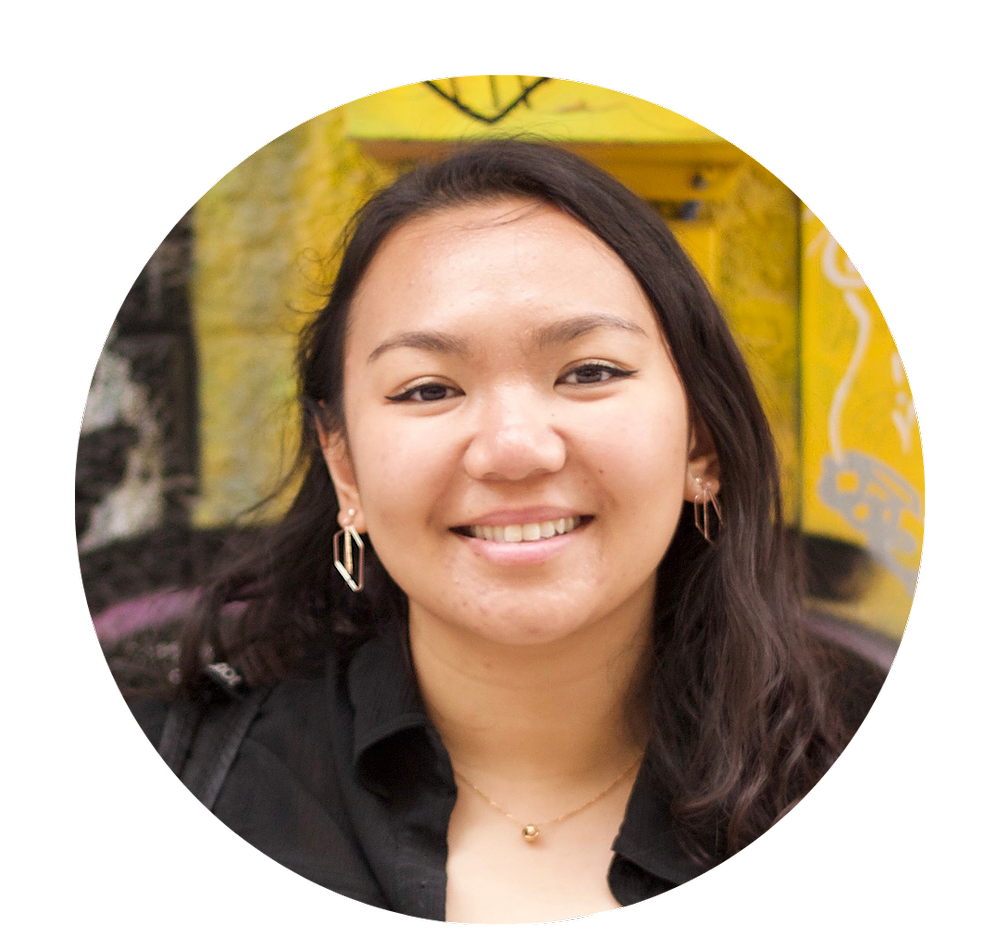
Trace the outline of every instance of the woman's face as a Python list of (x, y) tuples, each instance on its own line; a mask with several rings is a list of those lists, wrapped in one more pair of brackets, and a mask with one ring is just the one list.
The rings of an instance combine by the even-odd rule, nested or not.
[(550, 642), (618, 618), (649, 625), (657, 566), (671, 541), (683, 502), (699, 491), (693, 480), (711, 465), (710, 447), (693, 435), (685, 396), (653, 310), (628, 267), (588, 229), (554, 208), (523, 199), (442, 210), (409, 222), (392, 233), (376, 254), (352, 303), (345, 355), (345, 438), (323, 434), (324, 452), (343, 508), (356, 509), (355, 527), (366, 533), (387, 569), (409, 598), (411, 619), (505, 643)]

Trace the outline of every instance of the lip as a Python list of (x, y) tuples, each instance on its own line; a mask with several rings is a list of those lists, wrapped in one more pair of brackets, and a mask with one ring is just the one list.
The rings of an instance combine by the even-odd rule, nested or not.
[(586, 522), (577, 527), (574, 531), (542, 540), (510, 543), (481, 540), (458, 532), (454, 533), (476, 556), (492, 565), (508, 566), (534, 566), (543, 564), (561, 553), (569, 546), (580, 540), (581, 536), (586, 530)]
[(542, 540), (514, 542), (488, 541), (465, 534), (460, 527), (451, 530), (472, 552), (475, 556), (492, 565), (521, 567), (541, 565), (559, 555), (570, 546), (575, 544), (587, 530), (593, 516), (578, 514), (564, 507), (538, 506), (529, 508), (496, 510), (472, 521), (465, 527), (519, 525), (576, 517), (580, 519), (580, 523), (573, 531), (555, 535)]

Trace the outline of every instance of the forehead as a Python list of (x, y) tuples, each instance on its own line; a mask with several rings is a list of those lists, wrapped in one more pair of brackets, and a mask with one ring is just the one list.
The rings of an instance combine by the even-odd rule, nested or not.
[(616, 253), (587, 227), (554, 206), (540, 201), (518, 198), (471, 204), (439, 210), (405, 222), (388, 236), (375, 255), (361, 281), (351, 306), (352, 330), (389, 318), (397, 329), (400, 322), (428, 317), (442, 318), (471, 314), (486, 308), (509, 315), (517, 313), (538, 317), (582, 308), (642, 310), (651, 323), (657, 320), (637, 279)]
[(497, 254), (505, 244), (514, 252), (522, 250), (520, 262), (525, 266), (530, 260), (523, 253), (537, 252), (545, 243), (559, 243), (563, 251), (570, 249), (569, 264), (575, 256), (596, 254), (606, 256), (609, 263), (625, 266), (612, 249), (581, 223), (551, 204), (521, 198), (472, 203), (433, 211), (407, 221), (390, 233), (376, 254), (364, 279), (384, 266), (387, 256), (398, 266), (408, 256), (420, 256), (420, 265), (443, 264), (458, 251), (467, 256), (480, 248)]

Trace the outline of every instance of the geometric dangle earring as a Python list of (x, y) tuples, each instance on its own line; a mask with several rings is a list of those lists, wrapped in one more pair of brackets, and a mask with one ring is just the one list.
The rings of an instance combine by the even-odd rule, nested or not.
[(693, 503), (694, 511), (694, 522), (696, 526), (708, 542), (712, 543), (708, 509), (711, 505), (718, 520), (717, 532), (721, 528), (722, 522), (721, 507), (712, 487), (705, 485), (700, 477), (695, 477), (695, 481), (700, 490)]
[(356, 514), (355, 510), (349, 508), (346, 512), (347, 520), (342, 529), (335, 533), (333, 540), (333, 555), (336, 568), (352, 591), (357, 592), (363, 588), (364, 576), (364, 543), (353, 525), (353, 520)]

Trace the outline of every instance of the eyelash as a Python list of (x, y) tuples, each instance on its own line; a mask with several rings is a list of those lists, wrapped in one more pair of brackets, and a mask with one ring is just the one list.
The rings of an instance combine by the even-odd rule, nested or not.
[[(446, 384), (434, 383), (423, 383), (407, 389), (397, 394), (387, 396), (387, 400), (394, 403), (412, 402), (417, 403), (433, 403), (448, 399), (448, 393), (459, 390)], [(566, 382), (568, 378), (587, 371), (598, 372), (604, 376), (587, 381), (578, 381), (570, 386), (588, 386), (601, 384), (613, 379), (630, 377), (636, 374), (637, 370), (629, 370), (599, 362), (581, 364), (560, 376), (559, 383)], [(428, 391), (442, 392), (442, 396), (426, 397)]]
[(608, 364), (600, 362), (589, 362), (577, 366), (560, 377), (560, 383), (573, 375), (588, 371), (597, 371), (608, 376), (588, 381), (579, 381), (573, 386), (586, 386), (600, 384), (616, 378), (627, 378), (635, 375), (638, 371), (624, 369)]
[[(387, 400), (396, 403), (406, 402), (425, 403), (438, 402), (447, 398), (447, 392), (458, 390), (448, 385), (436, 383), (426, 383), (414, 386), (397, 394), (388, 396)], [(428, 391), (441, 391), (446, 392), (446, 396), (423, 399), (419, 399), (414, 395)]]

